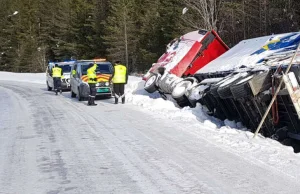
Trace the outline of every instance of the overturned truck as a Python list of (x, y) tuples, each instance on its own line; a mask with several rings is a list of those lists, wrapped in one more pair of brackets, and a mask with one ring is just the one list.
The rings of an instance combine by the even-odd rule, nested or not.
[[(159, 75), (153, 74), (156, 78), (156, 87), (161, 93), (165, 92), (160, 87), (160, 81), (172, 77), (173, 82), (169, 81), (169, 83), (174, 83), (168, 92), (177, 101), (179, 106), (186, 106), (195, 107), (196, 103), (200, 103), (205, 106), (208, 114), (222, 120), (226, 119), (239, 122), (254, 132), (261, 120), (268, 107), (280, 81), (284, 78), (284, 83), (281, 87), (274, 104), (265, 121), (260, 132), (265, 136), (273, 138), (285, 143), (290, 142), (299, 144), (300, 136), (300, 90), (299, 86), (300, 82), (300, 52), (295, 54), (296, 50), (300, 42), (300, 33), (296, 32), (262, 37), (242, 41), (231, 49), (207, 64), (201, 67), (193, 74), (186, 76), (177, 77), (170, 71), (166, 69)], [(292, 66), (286, 77), (284, 74), (293, 56), (296, 56), (293, 61)], [(146, 82), (144, 87), (147, 91), (147, 86), (152, 85)]]

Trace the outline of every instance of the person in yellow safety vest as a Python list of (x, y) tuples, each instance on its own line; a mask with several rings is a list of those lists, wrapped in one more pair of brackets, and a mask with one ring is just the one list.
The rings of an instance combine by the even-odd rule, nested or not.
[(76, 74), (76, 70), (74, 68), (72, 71), (72, 76), (74, 77)]
[(125, 84), (127, 84), (128, 78), (128, 72), (126, 66), (120, 63), (120, 61), (116, 61), (114, 65), (113, 73), (109, 81), (111, 82), (112, 80), (113, 84), (113, 88), (115, 96), (115, 104), (119, 104), (118, 103), (120, 97), (122, 100), (122, 104), (126, 103), (125, 102), (125, 96), (124, 92), (125, 88)]
[(97, 77), (96, 71), (97, 67), (97, 64), (90, 63), (87, 70), (88, 82), (90, 89), (90, 93), (88, 103), (89, 106), (95, 106), (98, 104), (95, 104), (96, 91)]
[(63, 76), (63, 72), (61, 68), (57, 65), (59, 64), (55, 64), (55, 68), (54, 66), (52, 69), (51, 75), (53, 78), (54, 87), (56, 95), (58, 94), (58, 92), (59, 90), (61, 94), (62, 93), (61, 84), (61, 77)]

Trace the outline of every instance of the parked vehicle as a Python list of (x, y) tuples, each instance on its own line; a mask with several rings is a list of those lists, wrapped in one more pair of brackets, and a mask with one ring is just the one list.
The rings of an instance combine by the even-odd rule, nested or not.
[(113, 70), (113, 68), (112, 64), (104, 59), (95, 59), (93, 60), (82, 60), (76, 61), (73, 67), (72, 66), (71, 87), (71, 97), (73, 98), (77, 97), (79, 101), (81, 101), (85, 99), (89, 96), (89, 86), (87, 82), (88, 80), (87, 73), (88, 65), (91, 63), (96, 63), (97, 65), (96, 74), (97, 72), (97, 82), (96, 86), (97, 90), (96, 96), (101, 96), (110, 98), (112, 95), (112, 85), (113, 84), (109, 83), (109, 79), (112, 74)]
[(64, 62), (58, 62), (54, 63), (54, 62), (49, 63), (46, 69), (46, 82), (48, 91), (50, 91), (54, 88), (54, 84), (53, 79), (51, 75), (52, 68), (53, 68), (55, 64), (58, 64), (59, 67), (62, 68), (63, 74), (61, 84), (62, 90), (70, 90), (70, 79), (71, 69), (75, 61), (68, 61)]

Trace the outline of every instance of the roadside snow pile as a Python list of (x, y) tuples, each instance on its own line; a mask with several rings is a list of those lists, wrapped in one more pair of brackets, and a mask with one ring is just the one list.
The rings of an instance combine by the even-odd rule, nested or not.
[(274, 171), (287, 174), (293, 178), (300, 178), (299, 170), (300, 162), (300, 155), (293, 152), (293, 147), (285, 146), (274, 140), (259, 135), (257, 138), (253, 139), (253, 133), (249, 131), (239, 123), (227, 120), (221, 121), (206, 114), (203, 108), (199, 103), (196, 108), (178, 108), (175, 103), (171, 101), (164, 101), (157, 92), (152, 94), (147, 93), (143, 88), (144, 82), (140, 78), (134, 77), (130, 77), (129, 82), (126, 87), (127, 98), (127, 102), (144, 108), (151, 111), (154, 118), (161, 119), (167, 122), (178, 122), (184, 132), (190, 133), (215, 145), (215, 146), (242, 157), (254, 164), (267, 165), (272, 167)]
[(32, 83), (45, 84), (46, 77), (45, 73), (18, 73), (4, 72), (0, 72), (0, 80), (7, 81), (12, 81), (25, 82)]
[(135, 105), (141, 106), (155, 113), (155, 114), (163, 116), (164, 118), (180, 120), (185, 121), (194, 121), (196, 120), (203, 124), (203, 123), (207, 126), (214, 129), (219, 128), (223, 126), (229, 126), (241, 129), (244, 127), (240, 125), (230, 121), (223, 122), (215, 118), (208, 115), (202, 110), (206, 108), (199, 104), (198, 103), (196, 108), (191, 108), (187, 107), (181, 108), (177, 106), (177, 105), (171, 96), (168, 96), (168, 100), (163, 100), (158, 92), (150, 94), (144, 90), (144, 81), (137, 77), (129, 77), (129, 81), (126, 87), (126, 101)]

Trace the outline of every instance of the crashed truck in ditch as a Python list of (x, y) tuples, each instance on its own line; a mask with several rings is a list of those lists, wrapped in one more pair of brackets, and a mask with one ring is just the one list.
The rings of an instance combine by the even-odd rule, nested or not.
[[(175, 76), (172, 69), (165, 68), (163, 75), (159, 75), (150, 70), (148, 74), (152, 75), (145, 81), (145, 89), (148, 91), (152, 81), (148, 82), (154, 76), (156, 77), (155, 86), (162, 94), (164, 92), (160, 85), (164, 85), (170, 83), (174, 83), (167, 92), (176, 100), (179, 106), (186, 106), (195, 107), (197, 101), (204, 106), (208, 114), (222, 120), (226, 119), (239, 122), (253, 131), (257, 128), (273, 97), (282, 78), (284, 78), (284, 84), (279, 88), (279, 92), (273, 105), (271, 110), (265, 120), (260, 131), (264, 136), (274, 138), (282, 142), (287, 139), (300, 140), (300, 86), (300, 53), (296, 52), (298, 46), (300, 42), (300, 32), (295, 32), (261, 37), (242, 41), (225, 53), (200, 68), (192, 74), (188, 75)], [(287, 75), (284, 74), (292, 60), (292, 65)], [(168, 79), (167, 83), (161, 84), (160, 80)]]
[[(146, 81), (144, 88), (147, 92), (152, 93), (157, 91), (166, 99), (165, 94), (172, 94), (174, 88), (178, 83), (182, 82), (184, 77), (190, 82), (195, 83), (197, 81), (193, 76), (197, 71), (206, 65), (210, 62), (229, 50), (228, 46), (224, 43), (215, 31), (198, 30), (200, 31), (193, 31), (173, 40), (167, 45), (166, 52), (160, 57), (156, 63), (154, 63), (147, 73), (142, 78)], [(190, 102), (180, 98), (176, 98), (177, 102), (180, 106), (184, 106), (188, 105), (192, 106)], [(172, 95), (176, 97), (176, 94)], [(163, 70), (163, 74), (161, 70)]]

